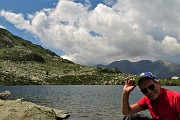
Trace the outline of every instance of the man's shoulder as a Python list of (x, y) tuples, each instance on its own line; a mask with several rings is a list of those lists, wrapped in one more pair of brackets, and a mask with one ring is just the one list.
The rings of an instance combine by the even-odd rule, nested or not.
[(180, 98), (180, 92), (175, 91), (163, 88), (162, 89), (164, 90), (168, 97), (175, 98)]
[(162, 88), (163, 90), (169, 93), (174, 94), (180, 94), (180, 92), (178, 92), (173, 90), (165, 89), (167, 88)]
[(147, 96), (143, 96), (139, 101), (141, 101), (142, 103), (142, 101), (146, 103), (150, 102), (150, 100)]

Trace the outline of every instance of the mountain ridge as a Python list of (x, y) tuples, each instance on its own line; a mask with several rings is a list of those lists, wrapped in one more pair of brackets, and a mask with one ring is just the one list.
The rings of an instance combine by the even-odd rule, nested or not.
[[(62, 58), (55, 53), (38, 45), (32, 43), (19, 37), (14, 35), (8, 31), (4, 29), (0, 28), (0, 85), (114, 85), (125, 84), (125, 77), (132, 77), (137, 80), (139, 77), (138, 75), (126, 73), (123, 71), (122, 67), (117, 69), (117, 67), (113, 68), (109, 68), (99, 67), (87, 66), (74, 63), (71, 61)], [(166, 62), (165, 65), (158, 68), (164, 70), (161, 74), (166, 74), (166, 67), (169, 66), (175, 66), (168, 70), (168, 72), (171, 71), (179, 70), (179, 66)], [(125, 61), (124, 68), (130, 64), (131, 64), (131, 70), (139, 68), (129, 61)], [(144, 67), (149, 68), (147, 63), (151, 64), (153, 61), (144, 61), (139, 63)], [(172, 81), (164, 81), (164, 84), (168, 85), (172, 85)], [(173, 85), (180, 85), (179, 81), (173, 81)], [(155, 66), (164, 63), (159, 61)]]
[(155, 62), (148, 60), (140, 60), (142, 61), (133, 62), (126, 60), (122, 60), (120, 61), (114, 61), (111, 63), (107, 65), (96, 65), (96, 67), (103, 67), (112, 68), (116, 68), (122, 72), (126, 74), (130, 74), (139, 75), (143, 72), (147, 72), (149, 71), (158, 76), (159, 78), (164, 79), (169, 79), (174, 76), (180, 76), (180, 64), (172, 63), (167, 61), (159, 60), (153, 61)]
[(76, 64), (70, 60), (64, 59), (59, 56), (53, 52), (38, 45), (32, 43), (19, 37), (14, 35), (7, 30), (0, 28), (0, 85), (29, 85), (36, 84), (41, 85), (48, 84), (57, 85), (62, 84), (60, 85), (79, 84), (77, 85), (86, 84), (119, 84), (124, 80), (122, 76), (125, 75), (116, 70), (110, 69), (103, 69), (95, 67)]

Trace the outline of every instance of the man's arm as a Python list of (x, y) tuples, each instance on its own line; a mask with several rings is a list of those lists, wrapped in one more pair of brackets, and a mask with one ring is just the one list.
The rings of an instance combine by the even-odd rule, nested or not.
[(136, 103), (132, 105), (129, 105), (129, 95), (134, 88), (136, 87), (135, 82), (135, 81), (131, 79), (127, 79), (126, 81), (126, 85), (125, 83), (122, 94), (122, 111), (123, 115), (131, 115), (143, 110), (140, 106)]
[(129, 94), (123, 94), (122, 92), (122, 111), (123, 115), (130, 115), (134, 114), (143, 110), (137, 103), (130, 105), (129, 104)]

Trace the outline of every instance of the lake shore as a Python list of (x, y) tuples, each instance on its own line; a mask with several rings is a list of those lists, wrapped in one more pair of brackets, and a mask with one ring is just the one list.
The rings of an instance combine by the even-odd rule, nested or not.
[[(62, 110), (67, 111), (70, 116), (68, 119), (69, 120), (120, 120), (124, 117), (123, 116), (121, 112), (121, 94), (123, 87), (123, 85), (29, 85), (23, 86), (2, 86), (0, 87), (0, 91), (5, 91), (7, 90), (11, 92), (11, 96), (8, 97), (8, 100), (15, 100), (19, 98), (23, 98), (26, 100), (24, 101), (29, 101), (38, 105), (46, 106), (54, 109), (58, 109)], [(129, 104), (133, 103), (139, 100), (143, 95), (137, 86), (132, 92), (130, 95)], [(171, 90), (180, 91), (180, 87), (178, 86), (161, 86), (163, 87)], [(149, 111), (144, 111), (145, 113), (143, 114), (148, 114)]]
[(22, 99), (19, 99), (15, 100), (0, 100), (0, 116), (1, 120), (34, 120), (38, 119), (39, 120), (56, 120), (67, 119), (70, 115), (66, 112), (62, 110), (54, 109), (49, 107), (41, 106), (31, 102), (25, 101)]

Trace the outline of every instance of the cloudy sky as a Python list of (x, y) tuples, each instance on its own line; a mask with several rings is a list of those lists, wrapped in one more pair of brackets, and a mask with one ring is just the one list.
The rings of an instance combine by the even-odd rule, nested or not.
[(76, 63), (85, 65), (108, 64), (116, 60), (128, 60), (132, 61), (147, 60), (161, 60), (170, 61), (176, 63), (180, 63), (180, 0), (58, 0), (1, 0), (0, 7), (0, 26), (8, 30), (14, 34), (32, 42), (38, 44), (55, 52), (62, 57), (70, 60)]

